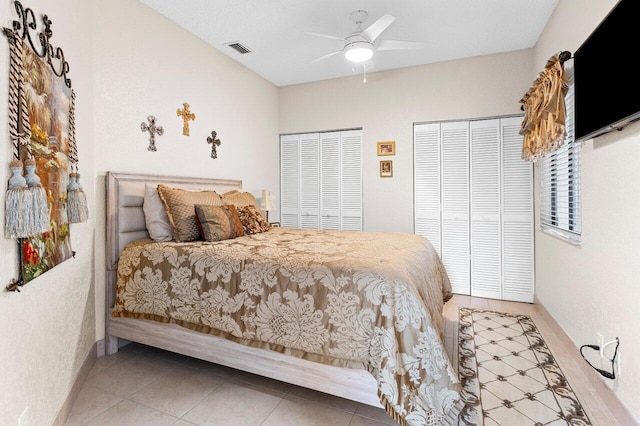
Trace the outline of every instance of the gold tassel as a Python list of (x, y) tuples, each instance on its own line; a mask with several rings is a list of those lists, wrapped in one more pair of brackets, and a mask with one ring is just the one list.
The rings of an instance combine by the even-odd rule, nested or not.
[(69, 184), (67, 190), (67, 214), (69, 223), (79, 223), (88, 220), (88, 208), (86, 196), (79, 182), (80, 174), (78, 173), (70, 173), (69, 178)]
[(50, 216), (47, 195), (45, 190), (42, 185), (39, 177), (36, 173), (36, 161), (32, 158), (25, 160), (25, 169), (27, 174), (25, 178), (29, 191), (32, 195), (32, 207), (29, 213), (30, 229), (30, 235), (38, 235), (50, 230)]
[(6, 201), (5, 236), (8, 238), (25, 238), (31, 236), (29, 215), (33, 204), (32, 193), (29, 191), (27, 183), (22, 174), (23, 169), (23, 165), (21, 161), (16, 159), (10, 163), (10, 169), (12, 173), (7, 192)]

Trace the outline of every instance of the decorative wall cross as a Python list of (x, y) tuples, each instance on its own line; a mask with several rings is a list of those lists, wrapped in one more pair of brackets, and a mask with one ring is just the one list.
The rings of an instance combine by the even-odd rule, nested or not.
[(207, 137), (207, 143), (212, 145), (211, 150), (211, 158), (216, 159), (217, 157), (217, 146), (221, 146), (221, 142), (217, 137), (217, 133), (216, 131), (212, 131), (210, 137)]
[(142, 122), (140, 126), (142, 132), (148, 131), (150, 134), (148, 150), (153, 152), (157, 151), (155, 144), (155, 136), (156, 134), (160, 136), (164, 134), (164, 130), (162, 126), (156, 126), (156, 118), (153, 116), (149, 116), (147, 117), (149, 124)]
[(183, 135), (189, 136), (189, 120), (196, 120), (196, 115), (192, 113), (189, 109), (190, 105), (187, 103), (183, 103), (183, 109), (177, 109), (177, 115), (183, 119)]

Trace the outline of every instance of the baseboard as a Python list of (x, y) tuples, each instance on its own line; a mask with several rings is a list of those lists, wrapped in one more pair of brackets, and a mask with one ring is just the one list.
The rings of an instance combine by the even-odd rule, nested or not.
[[(67, 419), (84, 383), (96, 360), (98, 351), (99, 342), (95, 342), (86, 357), (76, 376), (76, 379), (67, 397), (53, 423), (53, 426), (63, 426)], [(104, 342), (102, 346), (104, 354)]]
[[(620, 425), (635, 425), (639, 424), (634, 417), (620, 400), (615, 392), (605, 384), (601, 376), (585, 362), (578, 365), (582, 373), (589, 378), (594, 387), (594, 390), (606, 401), (607, 407)], [(534, 296), (534, 303), (540, 315), (544, 317), (545, 321), (553, 328), (556, 333), (560, 333), (568, 341), (573, 343), (573, 341), (566, 333), (537, 297), (538, 296)]]
[(106, 352), (105, 339), (102, 339), (97, 342), (97, 356), (98, 358), (104, 356)]

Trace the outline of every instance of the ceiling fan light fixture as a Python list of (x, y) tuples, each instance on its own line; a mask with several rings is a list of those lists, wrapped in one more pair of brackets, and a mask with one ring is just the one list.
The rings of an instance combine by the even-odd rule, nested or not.
[(359, 42), (354, 42), (350, 44), (345, 47), (344, 52), (346, 59), (352, 62), (357, 63), (361, 63), (366, 61), (373, 56), (373, 46), (367, 42), (361, 41)]

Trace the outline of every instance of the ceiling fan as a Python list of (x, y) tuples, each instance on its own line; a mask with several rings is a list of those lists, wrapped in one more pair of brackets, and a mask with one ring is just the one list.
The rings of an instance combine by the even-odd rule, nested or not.
[(374, 52), (390, 50), (412, 50), (422, 48), (424, 44), (420, 42), (403, 41), (395, 40), (378, 40), (378, 37), (395, 21), (395, 17), (387, 13), (366, 28), (362, 30), (362, 24), (368, 17), (368, 13), (363, 10), (356, 10), (350, 14), (350, 18), (357, 26), (356, 30), (345, 37), (341, 37), (311, 32), (306, 32), (307, 34), (330, 39), (335, 39), (344, 41), (344, 47), (340, 50), (338, 50), (314, 59), (311, 63), (317, 62), (338, 54), (343, 53), (347, 60), (356, 63), (362, 63), (372, 58)]

